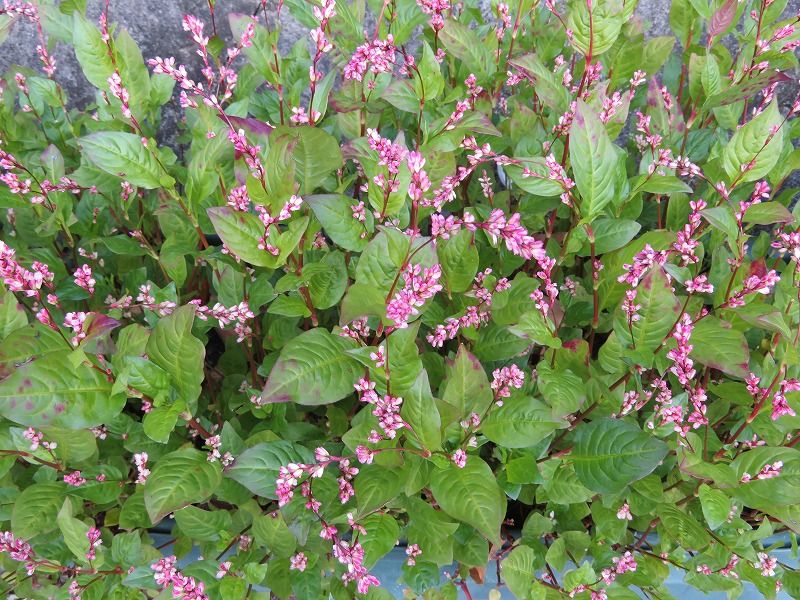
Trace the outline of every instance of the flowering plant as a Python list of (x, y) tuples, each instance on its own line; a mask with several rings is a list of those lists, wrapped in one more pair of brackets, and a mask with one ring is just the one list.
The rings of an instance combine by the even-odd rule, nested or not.
[[(673, 0), (669, 18), (676, 37), (647, 37), (631, 0), (479, 2), (440, 0), (261, 0), (255, 15), (219, 19), (221, 4), (209, 0), (210, 20), (187, 14), (182, 24), (199, 57), (194, 65), (143, 55), (126, 29), (113, 26), (106, 1), (97, 24), (84, 15), (85, 1), (3, 1), (0, 31), (28, 22), (38, 32), (42, 73), (15, 67), (0, 81), (0, 201), (2, 208), (0, 327), (0, 543), (3, 593), (28, 598), (388, 598), (372, 567), (400, 541), (405, 544), (402, 586), (426, 598), (470, 598), (473, 582), (504, 586), (520, 599), (591, 598), (665, 597), (669, 569), (681, 569), (692, 587), (737, 596), (747, 583), (769, 598), (781, 589), (800, 598), (800, 575), (772, 551), (800, 530), (800, 361), (800, 235), (789, 177), (800, 163), (798, 101), (780, 104), (778, 94), (800, 43), (799, 16), (782, 14), (786, 0)], [(88, 107), (76, 109), (60, 84), (55, 41), (70, 43), (96, 98)], [(168, 146), (160, 128), (162, 107), (171, 102), (183, 110), (179, 136)], [(288, 53), (277, 50), (284, 21), (295, 18), (311, 32)], [(153, 540), (157, 526), (170, 532), (166, 545)]]

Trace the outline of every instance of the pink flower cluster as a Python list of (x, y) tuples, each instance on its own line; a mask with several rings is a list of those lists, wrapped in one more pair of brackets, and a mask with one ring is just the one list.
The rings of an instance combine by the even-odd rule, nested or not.
[(256, 317), (251, 310), (247, 301), (243, 301), (237, 305), (226, 307), (219, 303), (210, 308), (202, 303), (201, 299), (196, 299), (189, 302), (197, 307), (196, 314), (198, 318), (205, 321), (210, 317), (216, 319), (221, 327), (224, 328), (233, 323), (235, 331), (237, 335), (237, 342), (240, 343), (246, 339), (252, 334), (252, 329), (247, 323)]
[(91, 561), (96, 559), (96, 549), (102, 544), (101, 535), (101, 531), (97, 527), (93, 526), (86, 533), (87, 540), (89, 541), (89, 548), (85, 556), (87, 560)]
[(772, 407), (771, 420), (777, 420), (783, 416), (796, 416), (795, 412), (787, 402), (786, 395), (788, 393), (800, 391), (800, 380), (794, 379), (785, 380), (781, 382), (778, 389), (775, 393), (772, 400)]
[(407, 328), (409, 319), (413, 316), (419, 314), (418, 308), (422, 307), (425, 303), (441, 290), (442, 286), (439, 282), (442, 272), (439, 264), (424, 268), (418, 264), (412, 265), (408, 264), (402, 273), (404, 284), (403, 288), (396, 292), (394, 296), (387, 305), (387, 318), (393, 320), (397, 329)]
[[(366, 377), (362, 377), (354, 386), (355, 390), (359, 393), (361, 401), (374, 406), (373, 413), (378, 419), (379, 425), (388, 439), (394, 439), (399, 430), (407, 426), (399, 414), (403, 401), (402, 397), (395, 397), (387, 394), (382, 397), (375, 391), (375, 382), (371, 381)], [(371, 442), (375, 443), (381, 439), (381, 435), (373, 430), (369, 436)]]
[(28, 575), (32, 575), (37, 565), (35, 559), (34, 553), (30, 545), (25, 541), (19, 538), (15, 537), (13, 533), (9, 531), (2, 531), (0, 534), (0, 552), (8, 554), (10, 558), (18, 562), (25, 562), (26, 571)]
[(493, 272), (489, 267), (485, 271), (478, 273), (473, 284), (473, 292), (480, 302), (476, 305), (468, 306), (462, 316), (456, 318), (450, 317), (442, 324), (437, 325), (431, 334), (426, 335), (427, 340), (433, 347), (442, 347), (445, 341), (455, 339), (461, 329), (469, 327), (478, 327), (488, 322), (490, 317), (489, 308), (491, 307), (493, 294), (509, 288), (511, 284), (506, 278), (500, 278), (491, 290), (485, 286), (486, 278)]
[(50, 271), (48, 266), (38, 261), (33, 262), (30, 270), (23, 267), (15, 260), (16, 251), (0, 239), (0, 276), (9, 291), (14, 292), (21, 292), (26, 296), (40, 298), (40, 291), (43, 285), (52, 289), (54, 274)]
[(606, 568), (602, 570), (601, 575), (602, 580), (608, 585), (612, 584), (618, 575), (628, 572), (636, 572), (638, 565), (633, 555), (630, 551), (626, 551), (621, 557), (613, 557), (614, 569)]
[(81, 486), (87, 482), (87, 481), (82, 475), (80, 470), (64, 475), (63, 479), (64, 482), (73, 487), (77, 487)]
[(137, 477), (135, 481), (136, 484), (144, 484), (149, 476), (151, 472), (147, 467), (148, 455), (145, 451), (140, 453), (135, 453), (133, 457), (133, 461), (137, 471)]
[(40, 445), (45, 449), (51, 452), (57, 448), (57, 443), (43, 440), (45, 434), (30, 427), (23, 432), (23, 437), (31, 442), (30, 449), (33, 453), (38, 449)]
[(417, 4), (425, 14), (430, 15), (429, 23), (433, 30), (437, 32), (444, 28), (444, 18), (443, 13), (451, 8), (450, 0), (417, 0)]
[[(524, 384), (525, 374), (517, 365), (513, 364), (512, 365), (493, 370), (492, 377), (491, 387), (494, 391), (494, 395), (495, 399), (508, 398), (511, 394), (511, 388), (521, 389)], [(502, 406), (502, 400), (498, 400), (497, 405)]]
[(343, 73), (344, 79), (362, 81), (368, 70), (374, 75), (385, 73), (391, 73), (395, 65), (395, 55), (397, 50), (394, 44), (393, 36), (389, 34), (385, 40), (372, 40), (358, 47), (345, 67)]
[(86, 264), (83, 264), (74, 272), (74, 281), (77, 286), (82, 288), (87, 291), (90, 295), (94, 295), (96, 280), (94, 279), (92, 270), (90, 266)]
[(204, 592), (204, 583), (196, 580), (192, 577), (186, 576), (178, 570), (176, 564), (177, 560), (175, 556), (169, 556), (159, 560), (150, 566), (154, 572), (154, 577), (156, 584), (160, 586), (162, 591), (172, 586), (172, 596), (175, 599), (186, 600), (209, 600), (209, 598)]

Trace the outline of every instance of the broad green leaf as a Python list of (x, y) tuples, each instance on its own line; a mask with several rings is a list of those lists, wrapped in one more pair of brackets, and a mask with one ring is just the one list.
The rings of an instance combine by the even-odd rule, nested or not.
[(661, 520), (665, 533), (679, 542), (681, 546), (687, 549), (699, 550), (707, 546), (711, 539), (705, 529), (698, 523), (696, 519), (684, 513), (677, 507), (670, 505), (661, 505), (658, 509), (658, 514)]
[(364, 564), (366, 568), (372, 568), (377, 562), (381, 558), (393, 549), (397, 543), (400, 535), (400, 528), (395, 518), (388, 514), (371, 514), (360, 522), (366, 529), (368, 533), (361, 541), (365, 553)]
[[(641, 229), (641, 225), (635, 221), (623, 219), (617, 219), (599, 218), (593, 222), (591, 226), (595, 241), (595, 255), (598, 256), (621, 248), (631, 241)], [(578, 254), (580, 256), (591, 256), (591, 247), (587, 240)]]
[(123, 178), (135, 186), (150, 189), (173, 186), (174, 180), (163, 169), (154, 156), (152, 152), (145, 148), (139, 136), (134, 134), (114, 131), (102, 131), (79, 138), (78, 143), (83, 155), (98, 168), (109, 174)]
[[(545, 66), (536, 54), (527, 54), (510, 59), (509, 64), (518, 69), (526, 76), (535, 87), (536, 95), (546, 106), (559, 113), (563, 112), (567, 107), (570, 101), (569, 91), (556, 77), (550, 69)], [(560, 186), (554, 185), (560, 192)]]
[[(73, 510), (71, 500), (66, 497), (57, 515), (56, 520), (66, 545), (82, 565), (87, 563), (86, 554), (89, 549), (89, 542), (87, 536), (89, 529), (88, 525), (73, 516)], [(95, 560), (92, 565), (94, 566), (99, 561)]]
[(570, 132), (570, 159), (576, 185), (581, 197), (580, 211), (583, 218), (590, 220), (602, 213), (603, 208), (614, 199), (616, 190), (616, 174), (618, 161), (605, 127), (595, 112), (583, 101), (579, 100)]
[(576, 429), (574, 436), (574, 448), (567, 459), (573, 464), (579, 480), (591, 490), (600, 493), (615, 494), (624, 490), (626, 486), (648, 475), (661, 463), (667, 452), (666, 444), (629, 422), (610, 418), (593, 421)]
[[(738, 485), (733, 491), (735, 497), (746, 506), (769, 513), (773, 507), (800, 504), (800, 451), (795, 448), (781, 448), (757, 447), (741, 453), (731, 464), (739, 481), (747, 473), (752, 479)], [(762, 479), (756, 476), (765, 465), (774, 463), (780, 460), (784, 463), (779, 476)]]
[(220, 539), (220, 534), (229, 532), (232, 525), (231, 514), (223, 510), (204, 510), (194, 506), (187, 506), (175, 512), (175, 519), (182, 533), (197, 541), (215, 541)]
[(77, 60), (87, 80), (97, 88), (104, 91), (108, 90), (108, 79), (114, 71), (114, 66), (105, 44), (102, 39), (100, 30), (93, 24), (80, 12), (73, 12), (72, 24), (72, 42)]
[(707, 522), (710, 529), (715, 530), (727, 521), (731, 508), (731, 500), (725, 493), (706, 484), (702, 484), (699, 489), (699, 496), (701, 503), (703, 514)]
[(697, 323), (692, 331), (691, 342), (693, 349), (690, 356), (705, 366), (717, 369), (734, 376), (744, 378), (749, 372), (749, 365), (750, 351), (746, 340), (742, 332), (731, 328), (730, 324), (714, 317), (708, 316)]
[(4, 339), (14, 331), (26, 326), (28, 322), (23, 305), (19, 304), (13, 293), (9, 291), (5, 291), (0, 297), (0, 340)]
[(447, 240), (437, 242), (437, 253), (444, 277), (443, 280), (448, 292), (463, 292), (469, 288), (477, 272), (479, 264), (479, 257), (477, 248), (473, 241), (473, 234), (465, 228)]
[(206, 453), (190, 448), (184, 448), (161, 457), (156, 463), (144, 486), (144, 503), (149, 517), (154, 524), (172, 512), (189, 505), (206, 501), (215, 491), (223, 479), (219, 463), (208, 462)]
[(276, 140), (287, 135), (293, 140), (292, 156), (295, 163), (295, 171), (301, 186), (301, 193), (305, 195), (312, 194), (332, 172), (342, 166), (342, 154), (336, 139), (324, 130), (317, 127), (277, 127), (270, 136)]
[(478, 338), (473, 349), (476, 356), (483, 361), (504, 361), (520, 355), (529, 345), (528, 341), (519, 337), (513, 333), (506, 327), (501, 327), (493, 323), (480, 327), (478, 334)]
[(542, 557), (531, 547), (522, 545), (514, 549), (501, 563), (501, 571), (503, 580), (517, 599), (524, 600), (531, 598), (533, 583), (536, 578), (536, 571), (544, 567)]
[(523, 167), (518, 165), (506, 165), (502, 167), (507, 176), (510, 177), (513, 183), (522, 190), (536, 196), (551, 197), (560, 195), (564, 189), (557, 183), (549, 178), (549, 170), (545, 163), (544, 159), (536, 157), (529, 158), (519, 158), (531, 172), (537, 173), (540, 177), (530, 175), (526, 177), (523, 173)]
[(644, 277), (637, 288), (636, 304), (641, 306), (638, 312), (640, 318), (629, 326), (627, 316), (621, 307), (617, 309), (614, 322), (614, 331), (623, 347), (633, 347), (641, 353), (651, 352), (659, 346), (664, 338), (668, 335), (680, 312), (680, 304), (674, 295), (663, 270), (659, 267), (653, 267)]
[(560, 339), (554, 336), (552, 332), (553, 326), (547, 323), (540, 311), (534, 309), (522, 315), (518, 324), (514, 326), (510, 327), (510, 331), (523, 338), (531, 341), (537, 344), (554, 348), (560, 348), (562, 344)]
[[(731, 179), (739, 178), (743, 182), (755, 181), (764, 177), (775, 167), (782, 153), (783, 145), (784, 128), (780, 126), (783, 120), (778, 108), (778, 101), (773, 101), (764, 111), (736, 131), (729, 142), (724, 146), (722, 155), (723, 165), (726, 172)], [(754, 166), (742, 173), (742, 168), (752, 162)], [(779, 128), (776, 132), (773, 136), (772, 128)]]
[(187, 305), (177, 309), (171, 314), (160, 319), (154, 328), (147, 342), (146, 350), (150, 360), (168, 374), (173, 386), (178, 393), (178, 397), (190, 406), (198, 399), (204, 377), (203, 369), (205, 354), (205, 345), (191, 334), (195, 313), (195, 307)]
[(770, 225), (775, 223), (788, 224), (793, 223), (795, 219), (791, 212), (782, 204), (773, 200), (772, 202), (764, 202), (752, 205), (747, 209), (744, 215), (744, 222), (759, 225)]
[(409, 516), (409, 522), (405, 532), (408, 543), (416, 543), (421, 549), (426, 560), (441, 566), (450, 565), (453, 561), (453, 535), (460, 525), (451, 521), (443, 511), (434, 509), (431, 505), (419, 498), (411, 498), (406, 501), (406, 510)]
[(439, 96), (444, 88), (444, 78), (441, 72), (441, 68), (435, 56), (432, 48), (427, 42), (423, 42), (422, 56), (417, 65), (419, 76), (415, 76), (413, 82), (418, 98), (429, 102)]
[(533, 446), (557, 430), (566, 426), (568, 422), (553, 415), (553, 410), (542, 402), (529, 397), (513, 397), (505, 400), (502, 406), (493, 408), (481, 423), (480, 430), (486, 437), (500, 446), (508, 448), (521, 448)]
[(541, 363), (537, 369), (539, 390), (546, 401), (551, 407), (553, 415), (557, 417), (563, 417), (573, 413), (580, 409), (586, 399), (586, 388), (583, 379), (568, 369), (554, 369), (547, 363)]
[(0, 382), (0, 414), (11, 421), (27, 426), (39, 427), (48, 426), (71, 428), (81, 428), (95, 426), (112, 420), (122, 410), (126, 398), (120, 394), (112, 394), (112, 386), (105, 374), (83, 363), (78, 364), (74, 369), (69, 367), (69, 352), (54, 352), (18, 368), (8, 377)]
[(342, 194), (320, 194), (306, 197), (304, 201), (310, 206), (316, 217), (322, 225), (324, 231), (337, 245), (346, 250), (358, 252), (363, 251), (369, 241), (367, 234), (371, 229), (372, 215), (367, 210), (367, 220), (362, 223), (354, 218), (351, 206), (357, 204), (353, 199)]
[(401, 410), (401, 415), (412, 431), (412, 438), (418, 439), (427, 450), (437, 450), (441, 448), (441, 420), (437, 406), (431, 392), (427, 373), (423, 368), (409, 391), (404, 394)]
[(268, 242), (280, 251), (277, 257), (266, 250), (262, 250), (258, 247), (264, 236), (264, 226), (256, 215), (232, 210), (228, 207), (214, 207), (207, 209), (208, 216), (214, 226), (215, 231), (233, 254), (252, 265), (271, 268), (277, 268), (285, 263), (289, 255), (297, 246), (303, 234), (308, 223), (308, 217), (291, 220), (286, 231), (279, 232), (277, 226), (271, 227)]
[(253, 519), (252, 529), (256, 542), (267, 547), (274, 556), (278, 558), (289, 558), (294, 552), (297, 542), (294, 536), (287, 526), (283, 516), (279, 511), (272, 513), (255, 516)]
[(368, 514), (383, 506), (401, 493), (403, 482), (398, 472), (376, 464), (360, 466), (360, 471), (353, 481), (353, 486), (355, 490), (355, 497), (359, 510), (362, 515)]
[(493, 395), (486, 372), (483, 366), (476, 357), (469, 353), (465, 346), (460, 345), (454, 360), (447, 365), (446, 374), (441, 392), (443, 401), (454, 408), (455, 417), (449, 422), (445, 421), (442, 425), (446, 425), (474, 411), (480, 413), (486, 410), (491, 402)]
[(436, 255), (430, 244), (426, 244), (428, 238), (418, 237), (412, 242), (411, 238), (396, 229), (390, 228), (381, 228), (379, 232), (369, 243), (360, 257), (356, 269), (356, 282), (371, 285), (380, 291), (385, 297), (394, 285), (396, 291), (398, 285), (403, 285), (399, 274), (402, 267), (413, 253), (414, 257), (410, 260), (411, 264), (421, 264), (425, 266), (432, 266), (436, 261)]
[(725, 205), (702, 210), (701, 213), (711, 225), (720, 231), (726, 234), (730, 240), (736, 240), (739, 234), (739, 228), (734, 215), (730, 206)]
[(15, 535), (23, 539), (29, 539), (37, 535), (51, 531), (58, 527), (56, 518), (63, 504), (66, 490), (66, 486), (61, 483), (48, 482), (44, 483), (34, 483), (25, 488), (17, 498), (14, 505), (11, 517), (11, 529)]
[(313, 454), (305, 447), (283, 440), (272, 441), (260, 443), (246, 450), (238, 456), (234, 465), (225, 471), (225, 475), (247, 487), (252, 493), (268, 498), (275, 499), (275, 481), (278, 475), (279, 468), (291, 462), (298, 463), (306, 463), (313, 462)]
[(661, 175), (654, 174), (649, 176), (641, 176), (631, 180), (631, 195), (637, 192), (644, 192), (656, 194), (669, 194), (683, 192), (688, 193), (692, 193), (692, 188), (675, 176)]
[(500, 525), (505, 517), (506, 503), (505, 496), (499, 487), (492, 471), (482, 459), (475, 455), (470, 455), (464, 468), (460, 468), (449, 462), (447, 467), (434, 470), (431, 479), (431, 491), (436, 501), (447, 514), (474, 527), (489, 540), (496, 543), (499, 539)]
[(352, 349), (355, 345), (352, 339), (333, 334), (324, 329), (319, 328), (308, 331), (292, 339), (284, 346), (278, 359), (271, 371), (262, 394), (262, 399), (266, 402), (293, 402), (305, 405), (316, 405), (333, 403), (353, 393), (353, 385), (363, 373), (363, 369), (356, 360), (347, 354), (347, 350)]
[(494, 61), (487, 46), (482, 43), (476, 32), (454, 19), (444, 19), (444, 27), (439, 33), (439, 38), (448, 53), (463, 61), (468, 70), (473, 73), (480, 79), (492, 75), (496, 69)]
[(623, 0), (605, 0), (601, 2), (588, 3), (583, 0), (570, 0), (567, 25), (573, 32), (572, 44), (584, 55), (591, 54), (594, 59), (611, 48), (619, 35), (623, 22)]
[(348, 277), (344, 254), (338, 251), (333, 251), (326, 254), (321, 262), (306, 264), (303, 269), (303, 275), (308, 278), (308, 287), (313, 306), (320, 309), (326, 309), (337, 305), (345, 292), (348, 282)]

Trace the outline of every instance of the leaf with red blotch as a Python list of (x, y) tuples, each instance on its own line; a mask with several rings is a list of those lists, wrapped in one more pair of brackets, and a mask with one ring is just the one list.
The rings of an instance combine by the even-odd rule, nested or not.
[(218, 115), (220, 119), (224, 120), (226, 119), (237, 129), (243, 129), (247, 133), (258, 136), (269, 136), (274, 129), (274, 127), (268, 123), (251, 117), (238, 117), (229, 115), (225, 115), (225, 119), (220, 115)]
[(724, 32), (732, 23), (736, 13), (737, 7), (737, 0), (727, 0), (712, 16), (709, 23), (708, 30), (709, 36), (716, 36)]

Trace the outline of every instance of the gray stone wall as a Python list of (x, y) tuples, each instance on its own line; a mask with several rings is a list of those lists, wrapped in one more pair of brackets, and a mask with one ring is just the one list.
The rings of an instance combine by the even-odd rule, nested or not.
[[(110, 0), (110, 20), (128, 29), (141, 48), (145, 59), (157, 56), (175, 56), (177, 61), (190, 67), (198, 63), (191, 41), (181, 27), (182, 16), (187, 13), (195, 14), (207, 21), (208, 10), (206, 0)], [(31, 24), (18, 22), (10, 36), (0, 48), (0, 73), (4, 73), (11, 65), (18, 64), (37, 69), (39, 65), (35, 51), (37, 40), (35, 29)], [(59, 45), (55, 53), (58, 63), (57, 79), (67, 91), (72, 102), (80, 107), (94, 99), (94, 90), (85, 80), (71, 48)], [(669, 0), (639, 0), (637, 15), (648, 25), (648, 35), (669, 35)], [(232, 12), (251, 14), (259, 4), (258, 0), (217, 0), (216, 19), (219, 33), (225, 39), (231, 39), (226, 15)], [(282, 19), (284, 27), (280, 46), (285, 50), (307, 32), (288, 16), (288, 10), (284, 9)], [(102, 0), (88, 0), (88, 14), (91, 19), (97, 19), (102, 4)], [(796, 14), (800, 6), (800, 0), (788, 0), (787, 15)], [(791, 101), (795, 91), (786, 89), (782, 95), (783, 103)], [(168, 114), (164, 126), (169, 130), (173, 115)], [(488, 6), (490, 0), (480, 0)], [(274, 0), (270, 0), (269, 5), (275, 6)]]

